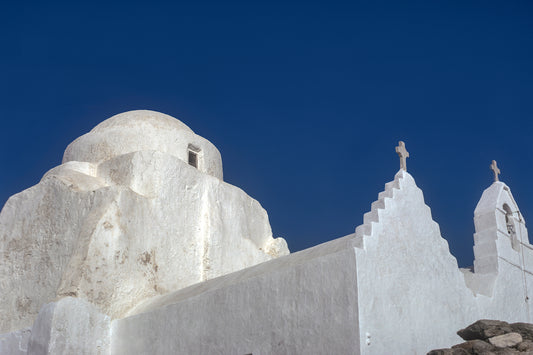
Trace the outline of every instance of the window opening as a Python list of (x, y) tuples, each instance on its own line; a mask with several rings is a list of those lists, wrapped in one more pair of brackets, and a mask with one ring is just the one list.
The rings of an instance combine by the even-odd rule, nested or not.
[(515, 220), (513, 217), (513, 213), (510, 207), (506, 204), (505, 205), (504, 203), (503, 208), (506, 213), (505, 216), (507, 231), (511, 241), (512, 248), (517, 251), (519, 250), (519, 241), (517, 237), (516, 232)]
[(506, 224), (508, 233), (510, 235), (514, 234), (514, 224), (512, 218), (512, 212), (510, 208), (506, 203), (505, 205), (504, 203), (503, 208), (506, 214), (505, 215)]
[(194, 166), (192, 167), (198, 168), (198, 155), (196, 152), (189, 150), (188, 155), (188, 161), (189, 165)]
[(200, 157), (200, 149), (189, 144), (188, 149), (188, 164), (198, 169), (199, 169)]

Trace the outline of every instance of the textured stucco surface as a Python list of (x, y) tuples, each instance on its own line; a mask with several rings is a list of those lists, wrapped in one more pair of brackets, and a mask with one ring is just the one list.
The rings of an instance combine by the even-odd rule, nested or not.
[(37, 355), (70, 354), (93, 354), (98, 355), (109, 354), (110, 334), (110, 318), (100, 312), (92, 305), (83, 299), (66, 297), (57, 302), (49, 303), (42, 308), (32, 328), (31, 334), (28, 345), (28, 354)]
[(188, 162), (188, 151), (190, 147), (200, 152), (199, 170), (222, 180), (223, 173), (221, 156), (216, 147), (207, 140), (197, 135), (187, 126), (175, 118), (158, 112), (146, 110), (137, 110), (118, 114), (104, 121), (95, 127), (88, 133), (78, 138), (67, 147), (64, 154), (63, 163), (71, 161), (96, 163), (97, 164), (118, 156), (138, 151), (157, 151), (174, 156), (183, 161)]
[[(424, 354), (431, 349), (448, 347), (461, 341), (452, 330), (462, 328), (478, 319), (485, 318), (513, 321), (530, 321), (532, 316), (525, 298), (523, 279), (533, 280), (530, 274), (505, 262), (502, 258), (495, 254), (500, 261), (500, 268), (496, 274), (490, 275), (459, 269), (455, 258), (450, 254), (447, 242), (441, 237), (439, 227), (432, 219), (429, 207), (425, 205), (422, 192), (408, 173), (400, 171), (372, 205), (372, 210), (364, 216), (364, 224), (356, 232), (361, 248), (356, 249), (359, 302), (360, 328), (361, 345), (361, 354), (386, 354), (393, 346), (397, 354)], [(492, 277), (496, 283), (493, 293), (489, 297), (478, 292)], [(481, 202), (501, 205), (500, 195)], [(484, 258), (484, 254), (477, 252), (476, 258)], [(466, 276), (474, 280), (467, 285)], [(481, 224), (476, 226), (477, 230), (485, 226)], [(524, 244), (525, 253), (529, 250)]]
[[(482, 318), (532, 322), (533, 310), (530, 306), (533, 287), (533, 253), (524, 220), (507, 184), (497, 181), (485, 190), (474, 212), (474, 267), (460, 270), (413, 177), (402, 168), (386, 186), (353, 234), (289, 255), (285, 240), (273, 238), (267, 215), (261, 205), (239, 189), (223, 182), (220, 156), (214, 146), (171, 117), (149, 111), (136, 111), (115, 116), (72, 143), (66, 150), (63, 164), (50, 170), (37, 185), (11, 197), (0, 213), (0, 334), (0, 353), (27, 354), (326, 354), (425, 354), (431, 349), (448, 347), (461, 341), (454, 331)], [(198, 168), (188, 165), (187, 156), (192, 146), (199, 155)]]
[(142, 313), (113, 322), (112, 354), (168, 354), (172, 353), (191, 354), (344, 354), (353, 353), (358, 346), (357, 294), (354, 251), (349, 238), (331, 242), (324, 245), (267, 262), (263, 264), (167, 295), (148, 302), (139, 309)]
[[(502, 252), (495, 251), (498, 262), (497, 272), (489, 274), (459, 269), (423, 197), (412, 176), (401, 170), (379, 196), (355, 234), (164, 296), (153, 299), (133, 310), (133, 315), (114, 322), (112, 352), (123, 355), (136, 349), (148, 354), (152, 345), (162, 353), (173, 351), (188, 353), (198, 351), (205, 354), (232, 353), (251, 353), (255, 354), (290, 353), (322, 354), (327, 353), (368, 354), (426, 354), (430, 349), (448, 347), (461, 341), (452, 329), (460, 329), (480, 318), (500, 319), (510, 321), (530, 321), (532, 316), (528, 306), (523, 279), (530, 283), (533, 278), (521, 268), (504, 260), (504, 256), (511, 258), (509, 235), (499, 235)], [(482, 198), (476, 217), (486, 204), (501, 205), (512, 197), (508, 188), (505, 195), (498, 193), (489, 199)], [(494, 223), (501, 223), (501, 217), (493, 213), (495, 219), (476, 225), (477, 232)], [(522, 250), (526, 256), (530, 248), (525, 230)], [(168, 332), (177, 330), (180, 336), (172, 338), (165, 328), (169, 323)], [(477, 251), (476, 258), (486, 257), (482, 251)], [(503, 187), (497, 184), (487, 190)], [(274, 348), (279, 343), (285, 347)], [(322, 328), (327, 323), (327, 332)]]
[(28, 345), (31, 334), (31, 328), (26, 328), (14, 332), (8, 333), (0, 334), (0, 354), (19, 355), (24, 355), (28, 353)]
[[(287, 243), (281, 238), (273, 239), (267, 214), (260, 204), (238, 188), (223, 182), (217, 175), (202, 171), (190, 165), (172, 149), (187, 155), (188, 142), (196, 143), (201, 137), (183, 141), (193, 134), (184, 124), (168, 116), (144, 111), (134, 111), (116, 116), (98, 126), (87, 135), (99, 134), (96, 141), (77, 140), (67, 150), (65, 163), (47, 172), (39, 184), (11, 197), (0, 212), (0, 243), (2, 256), (0, 266), (0, 333), (13, 331), (31, 325), (42, 306), (58, 297), (72, 296), (85, 299), (112, 318), (120, 318), (143, 300), (241, 269), (288, 253)], [(115, 135), (115, 130), (139, 135), (137, 126), (144, 116), (142, 137), (151, 144), (130, 146)], [(110, 144), (119, 144), (96, 160), (74, 161), (68, 159), (83, 159), (85, 153), (97, 154)], [(136, 148), (157, 148), (161, 150), (128, 151)]]

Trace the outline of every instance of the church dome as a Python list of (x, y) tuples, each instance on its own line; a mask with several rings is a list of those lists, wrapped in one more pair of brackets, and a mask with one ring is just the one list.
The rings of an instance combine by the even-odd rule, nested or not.
[(214, 145), (207, 140), (195, 134), (190, 128), (180, 121), (166, 114), (148, 110), (134, 110), (115, 115), (99, 124), (88, 133), (78, 138), (69, 145), (65, 151), (63, 158), (63, 163), (74, 161), (88, 162), (98, 164), (121, 155), (139, 151), (157, 151), (172, 155), (194, 166), (204, 172), (222, 179), (222, 164), (220, 154)]
[(190, 133), (194, 133), (190, 128), (180, 121), (173, 117), (159, 112), (147, 110), (135, 110), (118, 114), (102, 122), (92, 129), (91, 132), (104, 132), (111, 129), (121, 129), (137, 131), (141, 131), (144, 129), (148, 129), (151, 131), (160, 131), (159, 133), (166, 131), (184, 131)]

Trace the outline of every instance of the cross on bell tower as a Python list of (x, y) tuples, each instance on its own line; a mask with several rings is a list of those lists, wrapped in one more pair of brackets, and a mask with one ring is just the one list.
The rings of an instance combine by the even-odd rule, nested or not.
[(399, 145), (396, 147), (395, 148), (397, 153), (400, 158), (400, 169), (406, 171), (406, 158), (410, 157), (409, 156), (409, 152), (406, 150), (405, 145), (403, 141), (399, 141)]
[(494, 173), (494, 180), (495, 182), (499, 181), (499, 177), (498, 175), (500, 174), (500, 170), (497, 165), (497, 162), (494, 160), (492, 160), (492, 162), (490, 166), (490, 168)]

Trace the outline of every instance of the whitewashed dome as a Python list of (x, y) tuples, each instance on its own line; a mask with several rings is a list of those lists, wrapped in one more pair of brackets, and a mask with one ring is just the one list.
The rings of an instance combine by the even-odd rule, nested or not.
[(148, 110), (135, 110), (118, 114), (102, 122), (92, 129), (91, 132), (103, 132), (113, 128), (137, 130), (147, 128), (151, 130), (164, 131), (168, 130), (175, 131), (185, 131), (190, 133), (194, 133), (190, 128), (176, 118), (159, 112)]
[(63, 163), (74, 161), (88, 162), (98, 164), (121, 155), (139, 151), (156, 151), (166, 153), (176, 157), (185, 162), (190, 162), (192, 157), (198, 169), (209, 174), (222, 179), (222, 163), (220, 154), (215, 146), (207, 140), (195, 134), (190, 128), (180, 121), (168, 115), (154, 111), (146, 110), (136, 110), (118, 114), (100, 123), (88, 133), (78, 138), (69, 145), (64, 152)]

